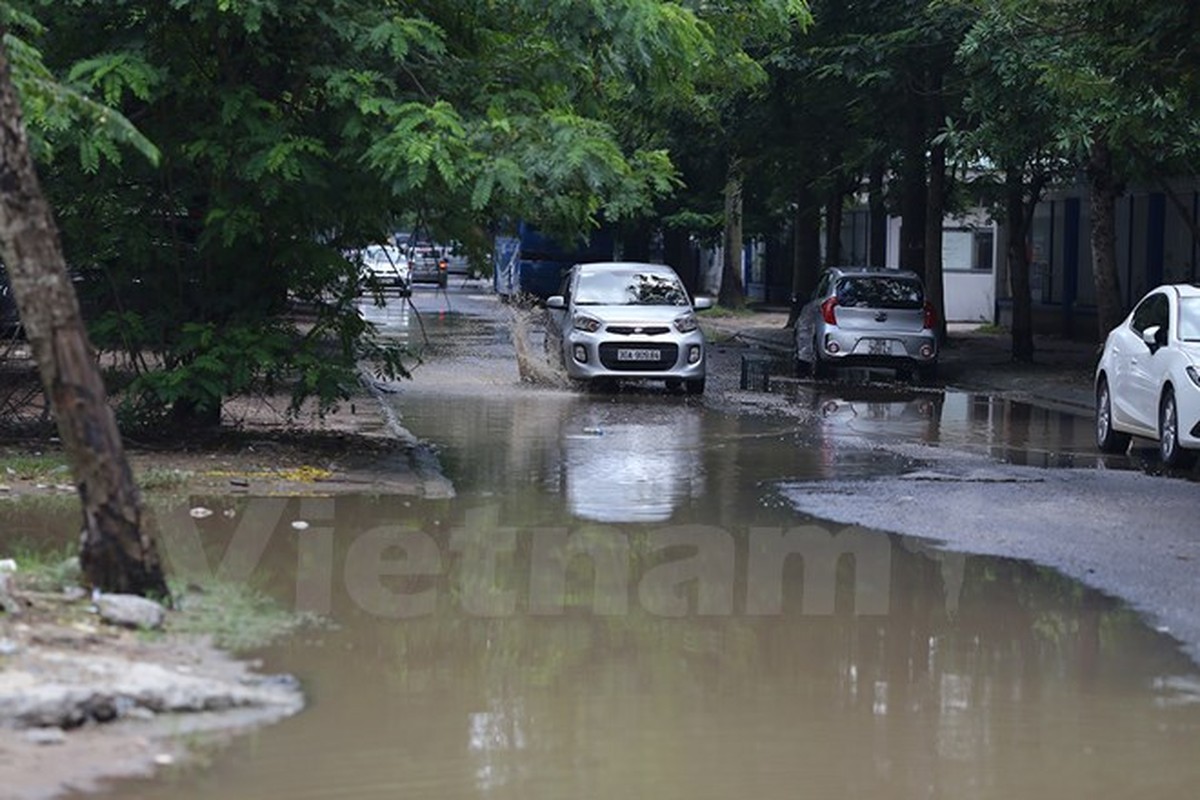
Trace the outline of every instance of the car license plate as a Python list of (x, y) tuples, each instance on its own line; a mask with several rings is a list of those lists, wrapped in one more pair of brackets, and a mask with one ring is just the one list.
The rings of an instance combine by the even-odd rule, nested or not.
[(886, 339), (869, 339), (867, 343), (868, 345), (868, 353), (871, 355), (891, 355), (891, 341)]
[(661, 360), (660, 351), (656, 349), (626, 348), (619, 348), (617, 351), (617, 361), (624, 361), (649, 362)]

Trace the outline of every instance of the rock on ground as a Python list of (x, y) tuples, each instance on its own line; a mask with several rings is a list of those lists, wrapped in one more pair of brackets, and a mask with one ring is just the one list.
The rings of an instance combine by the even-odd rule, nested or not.
[(165, 620), (166, 610), (161, 604), (141, 596), (125, 594), (108, 594), (97, 597), (96, 604), (101, 619), (107, 623), (132, 629), (155, 630), (161, 629)]

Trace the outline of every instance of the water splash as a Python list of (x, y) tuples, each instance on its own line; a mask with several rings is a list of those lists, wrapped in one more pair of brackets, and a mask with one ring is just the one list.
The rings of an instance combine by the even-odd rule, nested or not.
[(530, 309), (510, 307), (509, 312), (511, 333), (521, 382), (556, 388), (569, 388), (569, 382), (564, 372), (550, 361), (549, 348), (544, 345), (545, 329), (543, 321), (544, 310), (535, 308)]

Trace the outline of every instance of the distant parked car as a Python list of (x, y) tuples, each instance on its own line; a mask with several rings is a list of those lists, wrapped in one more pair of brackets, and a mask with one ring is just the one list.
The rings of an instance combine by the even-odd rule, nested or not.
[(448, 279), (449, 262), (442, 247), (432, 243), (424, 242), (416, 242), (410, 244), (407, 251), (407, 256), (410, 268), (411, 279), (413, 283), (435, 283), (442, 288), (447, 287)]
[(902, 375), (914, 375), (924, 381), (937, 376), (938, 350), (936, 317), (933, 307), (926, 299), (922, 279), (915, 272), (869, 267), (833, 267), (823, 272), (813, 295), (800, 311), (794, 329), (794, 354), (798, 373), (826, 377), (834, 367), (857, 366), (890, 368)]
[(395, 290), (402, 296), (408, 296), (411, 292), (410, 268), (408, 260), (400, 248), (392, 245), (370, 245), (362, 250), (359, 255), (365, 277), (371, 278), (383, 289)]
[(1095, 374), (1096, 439), (1100, 450), (1107, 452), (1124, 451), (1133, 435), (1157, 441), (1162, 462), (1172, 468), (1192, 465), (1200, 448), (1200, 286), (1189, 284), (1167, 284), (1147, 292), (1126, 319), (1108, 334)]
[(684, 387), (690, 395), (704, 392), (706, 376), (705, 342), (694, 311), (711, 307), (711, 298), (698, 298), (693, 302), (673, 268), (663, 265), (628, 262), (575, 264), (564, 279), (561, 293), (547, 298), (548, 320), (547, 340), (549, 349), (559, 355), (569, 378), (580, 381), (611, 379), (663, 380), (671, 388)]

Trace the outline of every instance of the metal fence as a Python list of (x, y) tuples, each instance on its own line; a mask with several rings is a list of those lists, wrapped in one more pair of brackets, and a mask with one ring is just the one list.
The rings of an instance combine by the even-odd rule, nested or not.
[(15, 335), (0, 337), (0, 434), (25, 433), (35, 433), (43, 428), (49, 430), (53, 428), (53, 420), (28, 343)]

